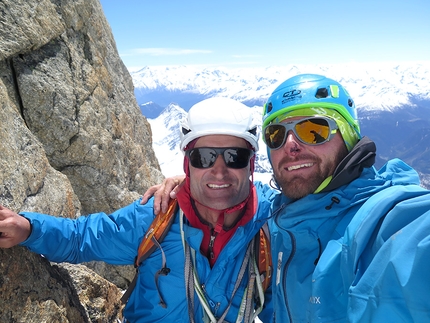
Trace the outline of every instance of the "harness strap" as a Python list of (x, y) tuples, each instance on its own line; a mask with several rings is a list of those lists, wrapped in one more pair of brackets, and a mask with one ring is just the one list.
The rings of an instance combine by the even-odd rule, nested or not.
[(166, 276), (170, 273), (170, 269), (166, 265), (166, 259), (164, 251), (161, 246), (160, 244), (155, 237), (156, 236), (152, 236), (151, 240), (152, 239), (154, 243), (160, 250), (162, 254), (162, 266), (156, 273), (154, 277), (155, 283), (159, 298), (160, 302), (158, 303), (164, 308), (168, 307), (167, 306), (162, 296), (158, 286), (158, 279), (160, 275), (165, 276)]
[[(180, 220), (181, 226), (181, 234), (184, 252), (185, 259), (184, 268), (184, 274), (185, 282), (188, 282), (194, 278), (191, 277), (192, 267), (191, 262), (190, 249), (189, 248), (185, 248), (185, 244), (183, 236), (182, 223), (183, 220)], [(194, 315), (192, 314), (194, 309), (194, 285), (192, 284), (185, 284), (186, 288), (186, 295), (187, 299), (188, 311), (190, 323), (194, 323)], [(182, 210), (180, 213), (180, 217), (182, 218)]]
[(247, 266), (249, 270), (249, 281), (242, 300), (238, 316), (236, 322), (239, 323), (245, 318), (245, 322), (252, 322), (261, 310), (262, 306), (259, 309), (257, 314), (251, 315), (252, 309), (255, 281), (257, 281), (257, 286), (260, 285), (261, 292), (259, 292), (259, 295), (263, 294), (262, 299), (264, 302), (264, 293), (261, 282), (258, 284), (259, 279), (255, 280), (259, 275), (254, 252), (255, 239), (252, 239), (248, 245), (240, 270), (227, 307), (219, 319), (216, 319), (211, 310), (202, 287), (199, 282), (195, 267), (195, 253), (185, 241), (183, 226), (183, 213), (180, 209), (180, 224), (181, 236), (184, 249), (185, 261), (185, 273), (186, 293), (188, 305), (188, 310), (190, 322), (194, 323), (194, 291), (195, 291), (205, 312), (206, 321), (213, 323), (222, 323), (224, 320), (232, 304), (233, 299), (243, 279)]
[(224, 319), (227, 314), (229, 309), (230, 309), (234, 296), (239, 288), (240, 284), (244, 277), (245, 272), (249, 262), (253, 248), (253, 239), (248, 245), (246, 252), (245, 257), (242, 263), (233, 291), (228, 305), (226, 309), (223, 314), (217, 322), (217, 323), (224, 322)]
[[(260, 279), (256, 279), (259, 275), (260, 264), (258, 264), (254, 256), (254, 261), (249, 263), (250, 269), (249, 268), (250, 277), (254, 278), (249, 280), (248, 285), (243, 296), (247, 298), (247, 301), (242, 303), (239, 314), (240, 316), (236, 321), (236, 323), (241, 322), (255, 322), (256, 317), (259, 315), (263, 308), (265, 297), (264, 295), (265, 289), (263, 285), (264, 280), (263, 275), (260, 275)], [(258, 304), (256, 308), (253, 313), (250, 304), (252, 304), (252, 299), (256, 291), (255, 303)], [(258, 235), (255, 237), (256, 241), (259, 237)], [(243, 306), (245, 302), (247, 306)], [(255, 244), (259, 243), (257, 240)]]
[[(256, 280), (257, 286), (257, 290), (258, 294), (259, 304), (258, 308), (255, 311), (252, 320), (249, 321), (252, 322), (253, 322), (258, 315), (262, 310), (264, 306), (265, 298), (264, 294), (266, 289), (263, 284), (262, 280), (258, 279)], [(255, 269), (255, 271), (258, 275), (259, 269), (259, 268), (256, 262), (254, 263)]]
[(136, 270), (136, 273), (133, 279), (129, 285), (127, 290), (125, 292), (121, 298), (122, 305), (123, 304), (125, 304), (128, 300), (130, 296), (136, 285), (139, 271), (138, 267)]
[(246, 292), (245, 293), (246, 297), (245, 316), (245, 322), (249, 322), (249, 317), (250, 319), (252, 309), (251, 305), (253, 304), (254, 288), (255, 283), (256, 279), (256, 275), (252, 261), (249, 265), (249, 281)]

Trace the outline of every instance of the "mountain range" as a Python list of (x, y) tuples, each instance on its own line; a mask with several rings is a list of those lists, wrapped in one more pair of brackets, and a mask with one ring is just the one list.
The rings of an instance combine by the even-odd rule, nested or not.
[[(164, 175), (169, 176), (182, 172), (182, 155), (179, 149), (179, 123), (191, 106), (201, 100), (213, 96), (229, 97), (241, 101), (252, 109), (256, 119), (260, 124), (262, 107), (270, 94), (279, 83), (292, 76), (302, 73), (310, 73), (321, 74), (339, 81), (351, 94), (357, 107), (362, 134), (374, 140), (377, 146), (377, 160), (375, 166), (379, 169), (388, 159), (399, 157), (416, 169), (419, 173), (424, 187), (430, 187), (430, 99), (430, 60), (429, 62), (348, 64), (336, 65), (301, 66), (296, 65), (277, 67), (237, 69), (217, 68), (205, 68), (192, 66), (146, 67), (131, 73), (135, 89), (136, 98), (142, 112), (150, 122), (153, 134), (153, 147)], [(271, 170), (264, 143), (260, 139), (260, 150), (258, 156), (255, 178), (267, 182), (271, 179)]]

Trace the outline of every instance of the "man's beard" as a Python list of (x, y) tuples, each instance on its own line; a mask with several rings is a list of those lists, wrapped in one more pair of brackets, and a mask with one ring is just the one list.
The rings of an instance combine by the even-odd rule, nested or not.
[[(282, 191), (282, 193), (290, 199), (297, 200), (315, 192), (324, 180), (331, 176), (339, 163), (346, 156), (347, 152), (345, 147), (345, 151), (341, 151), (332, 162), (323, 165), (321, 159), (317, 157), (303, 156), (299, 159), (293, 161), (306, 160), (308, 163), (309, 159), (315, 163), (313, 167), (317, 168), (313, 172), (313, 173), (306, 177), (299, 175), (287, 178), (283, 178), (279, 170), (274, 168), (275, 179)], [(280, 162), (280, 165), (284, 165), (287, 161), (292, 162), (291, 158), (286, 158)], [(287, 172), (285, 169), (283, 172)]]
[(301, 176), (295, 176), (287, 180), (287, 179), (282, 178), (274, 172), (276, 180), (281, 189), (283, 194), (289, 198), (295, 200), (299, 199), (313, 193), (326, 178), (326, 177), (322, 174), (320, 168), (316, 173), (309, 177), (305, 178)]

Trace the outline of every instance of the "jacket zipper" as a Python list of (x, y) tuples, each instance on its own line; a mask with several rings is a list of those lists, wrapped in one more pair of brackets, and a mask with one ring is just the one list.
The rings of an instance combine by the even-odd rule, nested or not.
[(208, 249), (208, 251), (210, 259), (214, 259), (215, 255), (214, 254), (214, 242), (216, 237), (218, 233), (219, 232), (215, 232), (214, 229), (211, 229), (211, 234)]
[(212, 311), (215, 316), (216, 316), (218, 310), (220, 305), (220, 303), (216, 303), (209, 298), (206, 289), (205, 284), (202, 284), (201, 287), (204, 293), (206, 299), (209, 305), (212, 307), (213, 311)]
[(289, 305), (288, 297), (287, 292), (287, 281), (286, 283), (287, 277), (287, 272), (289, 267), (296, 252), (296, 241), (295, 236), (289, 231), (285, 231), (289, 234), (291, 241), (291, 252), (289, 257), (287, 260), (283, 270), (283, 277), (282, 275), (283, 286), (285, 293), (285, 301), (289, 322), (293, 323), (292, 319), (291, 312)]
[(224, 218), (224, 213), (221, 213), (217, 220), (217, 222), (214, 228), (211, 228), (211, 234), (208, 249), (208, 254), (211, 260), (212, 260), (215, 258), (214, 249), (215, 238), (217, 237), (218, 233), (219, 233), (223, 230)]
[[(290, 309), (287, 292), (287, 286), (286, 282), (287, 278), (287, 272), (289, 267), (296, 252), (296, 241), (295, 237), (291, 231), (287, 230), (285, 230), (288, 234), (290, 236), (291, 242), (291, 252), (283, 268), (282, 279), (282, 288), (284, 289), (285, 297), (285, 302), (288, 318), (290, 323), (292, 323), (291, 309)], [(278, 228), (282, 228), (277, 222), (277, 216), (282, 210), (286, 208), (287, 204), (283, 204), (274, 212), (274, 216), (276, 224)]]

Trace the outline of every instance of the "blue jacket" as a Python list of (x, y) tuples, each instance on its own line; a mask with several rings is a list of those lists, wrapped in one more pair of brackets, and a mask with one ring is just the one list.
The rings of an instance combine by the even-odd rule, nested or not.
[[(32, 223), (32, 232), (29, 238), (22, 244), (32, 251), (43, 255), (51, 261), (77, 263), (98, 260), (117, 265), (129, 265), (133, 264), (141, 240), (153, 219), (153, 199), (144, 206), (137, 201), (109, 215), (99, 213), (80, 217), (74, 220), (27, 212), (21, 213)], [(124, 316), (131, 322), (189, 322), (184, 279), (184, 252), (180, 234), (179, 216), (176, 216), (171, 228), (161, 244), (166, 255), (167, 265), (170, 270), (169, 274), (158, 278), (158, 290), (155, 285), (155, 273), (162, 267), (162, 255), (158, 248), (140, 266), (137, 284), (124, 310)], [(184, 227), (185, 239), (192, 249), (196, 250), (196, 266), (200, 283), (204, 284), (204, 291), (215, 315), (220, 315), (227, 306), (248, 244), (266, 221), (269, 213), (272, 192), (260, 184), (256, 184), (258, 199), (258, 208), (253, 220), (238, 229), (221, 253), (211, 270), (208, 259), (199, 252), (202, 235), (201, 230), (188, 226), (186, 221)], [(248, 279), (244, 279), (241, 287), (236, 294), (225, 320), (235, 322), (242, 298)], [(265, 310), (258, 317), (264, 322), (270, 322), (273, 314), (271, 303), (271, 289), (266, 292)], [(195, 296), (195, 322), (202, 322), (203, 311), (197, 296)], [(164, 308), (158, 304), (160, 291), (168, 307)]]
[(427, 297), (430, 293), (430, 192), (419, 186), (418, 174), (402, 161), (395, 159), (387, 163), (378, 173), (373, 167), (365, 167), (355, 179), (328, 191), (309, 195), (294, 202), (279, 194), (273, 203), (272, 240), (272, 257), (278, 268), (273, 278), (275, 321), (284, 323), (329, 322), (430, 322), (430, 303)]

